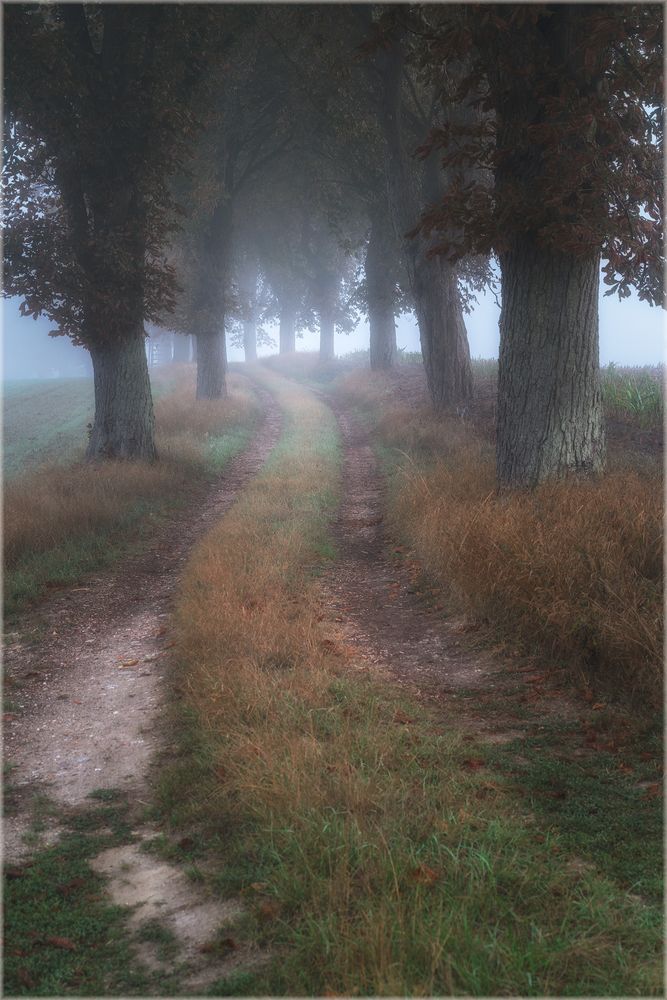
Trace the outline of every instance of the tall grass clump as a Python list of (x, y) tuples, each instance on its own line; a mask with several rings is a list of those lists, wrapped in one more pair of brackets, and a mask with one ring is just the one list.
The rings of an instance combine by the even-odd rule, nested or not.
[(460, 420), (435, 418), (431, 411), (404, 408), (391, 402), (391, 395), (376, 385), (345, 379), (342, 389), (375, 415), (377, 437), (385, 449), (390, 478), (389, 502), (392, 530), (412, 547), (421, 565), (449, 596), (452, 604), (476, 619), (492, 624), (527, 648), (583, 670), (601, 687), (660, 706), (661, 702), (663, 603), (662, 570), (662, 492), (659, 466), (643, 473), (622, 467), (594, 480), (569, 479), (545, 484), (534, 491), (500, 495), (496, 494), (493, 448)]
[(601, 381), (603, 402), (607, 413), (617, 418), (631, 419), (641, 427), (661, 427), (664, 421), (664, 371), (662, 366), (654, 367), (619, 368), (611, 363), (601, 369)]
[(323, 630), (317, 573), (332, 553), (327, 531), (340, 485), (340, 454), (333, 416), (311, 393), (268, 372), (264, 378), (286, 413), (284, 437), (265, 469), (225, 517), (194, 549), (177, 606), (175, 678), (183, 751), (161, 775), (162, 803), (176, 825), (198, 828), (220, 855), (214, 884), (221, 892), (243, 891), (248, 910), (246, 933), (275, 952), (270, 968), (215, 984), (219, 995), (387, 995), (596, 993), (659, 990), (659, 919), (643, 919), (642, 906), (599, 875), (569, 868), (554, 837), (536, 838), (522, 814), (507, 807), (498, 788), (464, 765), (471, 748), (441, 730), (423, 707), (412, 704), (393, 687), (370, 679)]
[(160, 459), (154, 463), (113, 461), (99, 463), (49, 464), (13, 478), (4, 488), (4, 550), (6, 610), (15, 611), (25, 599), (37, 596), (48, 582), (73, 582), (81, 572), (94, 568), (117, 540), (114, 533), (137, 524), (146, 515), (172, 503), (196, 481), (215, 472), (245, 444), (260, 412), (257, 401), (247, 382), (237, 376), (231, 378), (229, 397), (221, 401), (195, 403), (193, 384), (180, 384), (156, 401), (156, 440)]

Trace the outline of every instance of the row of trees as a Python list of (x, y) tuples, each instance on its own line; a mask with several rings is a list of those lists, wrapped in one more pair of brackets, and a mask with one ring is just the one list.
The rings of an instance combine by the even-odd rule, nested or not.
[(154, 457), (153, 416), (143, 343), (145, 320), (197, 337), (198, 398), (215, 398), (225, 392), (225, 321), (234, 320), (248, 357), (253, 357), (263, 316), (279, 319), (280, 351), (293, 351), (298, 328), (319, 327), (322, 360), (333, 358), (333, 331), (367, 314), (371, 333), (371, 367), (390, 368), (396, 357), (395, 316), (404, 308), (415, 311), (432, 405), (442, 411), (468, 403), (473, 385), (464, 316), (471, 297), (492, 280), (492, 261), (500, 267), (502, 302), (497, 454), (499, 485), (529, 485), (569, 471), (598, 471), (605, 458), (599, 387), (597, 309), (600, 259), (610, 291), (626, 296), (633, 285), (651, 303), (661, 302), (662, 12), (660, 5), (184, 5), (11, 5), (5, 9), (5, 293), (22, 296), (26, 313), (49, 315), (61, 333), (88, 347), (94, 364), (96, 409), (89, 456)]

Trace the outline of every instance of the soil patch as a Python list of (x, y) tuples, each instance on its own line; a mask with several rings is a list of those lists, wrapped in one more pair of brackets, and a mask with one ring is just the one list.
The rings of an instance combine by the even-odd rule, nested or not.
[[(174, 512), (154, 531), (145, 546), (81, 586), (59, 590), (30, 613), (30, 630), (11, 634), (5, 649), (5, 689), (13, 704), (4, 721), (5, 762), (9, 769), (4, 822), (4, 863), (18, 863), (35, 850), (57, 840), (64, 828), (57, 813), (88, 805), (91, 791), (116, 788), (128, 798), (136, 818), (151, 799), (148, 779), (150, 760), (167, 742), (163, 721), (167, 696), (165, 676), (170, 645), (169, 623), (176, 586), (192, 545), (223, 516), (252, 477), (258, 473), (280, 436), (281, 413), (269, 394), (259, 390), (266, 415), (247, 449), (231, 461), (215, 483), (194, 488), (185, 508)], [(135, 922), (151, 906), (163, 906), (187, 970), (186, 987), (194, 989), (220, 976), (220, 964), (198, 950), (201, 937), (230, 918), (229, 904), (201, 900), (195, 887), (177, 867), (143, 856), (136, 843), (104, 852), (95, 865), (111, 876), (110, 892), (121, 901), (123, 884), (132, 885)], [(226, 972), (243, 958), (237, 953), (224, 963)], [(133, 831), (138, 840), (151, 836), (154, 831), (139, 828)], [(40, 820), (41, 834), (29, 834), (37, 816)], [(199, 955), (199, 970), (192, 965), (195, 954)]]
[[(383, 483), (367, 433), (356, 419), (341, 408), (335, 400), (328, 400), (337, 416), (345, 448), (344, 473), (344, 497), (334, 531), (339, 558), (322, 582), (322, 596), (332, 635), (338, 642), (351, 646), (362, 662), (430, 701), (436, 701), (447, 718), (455, 714), (457, 727), (490, 743), (510, 742), (526, 731), (530, 720), (517, 718), (508, 708), (503, 713), (495, 710), (515, 688), (526, 690), (525, 664), (518, 660), (510, 662), (490, 651), (473, 647), (465, 620), (449, 618), (417, 593), (414, 574), (405, 563), (388, 555), (391, 545), (383, 524)], [(573, 719), (579, 710), (563, 695), (542, 689), (539, 712), (547, 712), (551, 719)], [(492, 701), (494, 711), (487, 710)]]

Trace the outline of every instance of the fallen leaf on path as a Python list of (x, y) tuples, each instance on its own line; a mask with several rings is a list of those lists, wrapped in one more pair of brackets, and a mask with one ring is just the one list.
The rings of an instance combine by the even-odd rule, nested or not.
[(592, 710), (594, 711), (598, 711), (603, 709), (606, 708), (606, 703), (596, 703), (592, 705)]
[(120, 669), (130, 667), (136, 666), (140, 661), (136, 658), (125, 660), (119, 662), (118, 666)]
[(645, 786), (644, 791), (644, 796), (648, 798), (652, 798), (659, 797), (662, 793), (662, 789), (660, 784), (656, 782)]
[(18, 716), (16, 713), (8, 712), (4, 712), (3, 715), (3, 721), (6, 722), (17, 720)]
[(228, 937), (218, 941), (207, 942), (199, 948), (200, 953), (207, 954), (216, 953), (222, 951), (227, 951), (236, 949), (238, 946), (236, 940), (230, 937)]
[(273, 900), (266, 900), (260, 904), (258, 911), (260, 917), (265, 920), (275, 919), (279, 915), (281, 908), (280, 902)]
[(469, 758), (462, 762), (463, 766), (471, 770), (476, 770), (481, 768), (485, 766), (485, 760), (480, 758)]
[(23, 877), (26, 873), (24, 867), (17, 867), (15, 868), (7, 868), (5, 871), (5, 877), (10, 880), (17, 879)]
[(67, 896), (78, 889), (84, 887), (86, 884), (86, 880), (81, 877), (77, 877), (68, 882), (57, 887), (56, 891), (62, 895)]
[(441, 878), (441, 872), (424, 864), (421, 864), (415, 869), (411, 873), (414, 880), (420, 884), (429, 885), (435, 884)]
[(45, 944), (61, 949), (72, 951), (76, 950), (77, 946), (71, 939), (57, 936), (48, 936), (43, 939)]

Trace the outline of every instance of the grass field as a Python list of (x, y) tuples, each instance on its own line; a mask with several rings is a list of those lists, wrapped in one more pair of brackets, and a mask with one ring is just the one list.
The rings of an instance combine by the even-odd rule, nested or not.
[[(652, 994), (660, 989), (660, 906), (630, 895), (625, 880), (572, 857), (586, 838), (560, 834), (550, 815), (544, 823), (526, 814), (526, 803), (491, 759), (478, 773), (465, 765), (473, 747), (398, 689), (369, 678), (355, 668), (353, 652), (332, 649), (322, 638), (312, 576), (334, 553), (326, 524), (341, 474), (332, 415), (311, 392), (266, 376), (287, 414), (285, 434), (271, 462), (225, 518), (194, 550), (177, 608), (176, 685), (181, 754), (162, 771), (162, 817), (191, 832), (194, 859), (215, 893), (242, 892), (250, 912), (237, 934), (268, 947), (277, 956), (269, 968), (230, 977), (213, 985), (208, 995), (605, 995)], [(534, 774), (535, 796), (544, 777)]]
[(65, 464), (82, 456), (87, 440), (87, 425), (93, 418), (93, 379), (78, 378), (74, 379), (42, 380), (6, 382), (3, 387), (3, 473), (6, 480), (44, 463)]
[(108, 462), (98, 466), (82, 463), (91, 384), (85, 380), (64, 380), (55, 385), (48, 382), (11, 386), (5, 405), (11, 419), (5, 423), (6, 447), (10, 449), (13, 473), (6, 476), (4, 502), (4, 614), (11, 619), (29, 602), (40, 597), (47, 587), (77, 583), (87, 573), (116, 560), (133, 544), (157, 528), (162, 514), (182, 502), (195, 484), (218, 473), (228, 460), (245, 446), (259, 416), (258, 402), (245, 379), (229, 376), (230, 397), (216, 402), (195, 402), (193, 370), (163, 371), (154, 386), (158, 461), (152, 464), (140, 462)]

